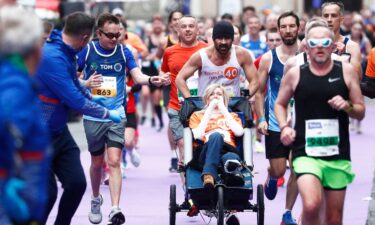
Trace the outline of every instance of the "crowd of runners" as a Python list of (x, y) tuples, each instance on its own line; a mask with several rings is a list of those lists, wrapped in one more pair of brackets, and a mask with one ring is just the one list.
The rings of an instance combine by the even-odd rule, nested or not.
[[(292, 11), (280, 12), (268, 12), (262, 16), (253, 6), (244, 7), (240, 16), (228, 14), (221, 15), (217, 18), (197, 18), (173, 10), (166, 19), (154, 14), (140, 32), (130, 32), (123, 9), (116, 8), (95, 18), (83, 12), (68, 14), (61, 25), (41, 20), (34, 12), (16, 6), (14, 1), (0, 1), (0, 224), (45, 224), (54, 205), (58, 203), (58, 211), (54, 225), (69, 225), (88, 186), (80, 159), (81, 152), (70, 132), (67, 125), (72, 110), (83, 115), (83, 124), (91, 159), (89, 174), (92, 193), (91, 202), (83, 203), (92, 205), (87, 219), (93, 224), (101, 223), (104, 213), (108, 214), (108, 224), (118, 225), (126, 223), (125, 215), (120, 206), (121, 190), (128, 160), (136, 167), (142, 163), (142, 156), (138, 151), (138, 140), (147, 141), (138, 128), (149, 122), (156, 132), (162, 132), (168, 136), (170, 156), (169, 172), (180, 173), (183, 182), (184, 141), (179, 112), (183, 100), (192, 96), (204, 96), (205, 110), (195, 115), (190, 124), (194, 139), (206, 146), (199, 160), (203, 167), (202, 180), (205, 188), (213, 188), (217, 180), (216, 166), (221, 162), (214, 150), (218, 145), (233, 149), (233, 136), (241, 136), (243, 131), (239, 117), (227, 110), (227, 97), (247, 96), (254, 115), (256, 128), (254, 151), (264, 154), (269, 161), (268, 176), (264, 178), (265, 197), (274, 200), (279, 186), (283, 185), (285, 172), (289, 167), (291, 172), (287, 182), (285, 211), (275, 222), (284, 225), (297, 225), (296, 216), (292, 211), (298, 195), (301, 196), (303, 208), (301, 219), (303, 225), (318, 224), (339, 225), (343, 223), (343, 211), (346, 189), (355, 176), (351, 169), (349, 136), (351, 131), (362, 134), (360, 122), (365, 116), (364, 96), (375, 98), (375, 25), (371, 11), (347, 12), (341, 2), (327, 2), (321, 5), (318, 15), (298, 15)], [(226, 225), (241, 224), (234, 211), (226, 219)], [(101, 185), (109, 185), (110, 199), (102, 199)], [(57, 201), (57, 183), (61, 183), (63, 192)], [(101, 209), (103, 201), (111, 202), (111, 209)], [(241, 160), (233, 151), (230, 160)]]

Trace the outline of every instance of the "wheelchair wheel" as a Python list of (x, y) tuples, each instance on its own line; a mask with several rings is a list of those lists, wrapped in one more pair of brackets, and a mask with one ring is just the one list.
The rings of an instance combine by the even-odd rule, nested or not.
[(169, 224), (171, 225), (175, 225), (176, 223), (176, 213), (177, 209), (176, 198), (176, 185), (172, 184), (171, 186), (170, 184), (170, 200), (169, 209), (170, 213)]
[(217, 189), (217, 195), (218, 193), (217, 200), (217, 214), (218, 212), (217, 221), (217, 225), (224, 225), (224, 188), (221, 186), (220, 185)]
[(264, 225), (264, 213), (265, 209), (264, 202), (264, 194), (263, 185), (259, 184), (258, 183), (257, 190), (257, 225)]

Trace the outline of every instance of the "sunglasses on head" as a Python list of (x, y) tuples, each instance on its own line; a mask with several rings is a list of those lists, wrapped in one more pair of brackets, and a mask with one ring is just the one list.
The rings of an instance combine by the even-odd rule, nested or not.
[(118, 39), (121, 35), (120, 31), (119, 33), (113, 33), (109, 32), (107, 33), (101, 30), (98, 31), (103, 34), (108, 38), (111, 39), (116, 38), (114, 39)]
[(315, 39), (312, 38), (307, 40), (307, 43), (310, 48), (314, 48), (318, 47), (319, 43), (323, 48), (326, 48), (330, 46), (331, 46), (332, 42), (333, 42), (332, 39), (329, 38)]

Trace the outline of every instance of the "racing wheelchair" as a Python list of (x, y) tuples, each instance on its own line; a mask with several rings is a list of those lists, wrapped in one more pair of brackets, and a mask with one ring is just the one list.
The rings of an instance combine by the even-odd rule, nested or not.
[(219, 170), (219, 178), (215, 186), (214, 190), (208, 190), (204, 188), (201, 176), (201, 171), (197, 165), (197, 158), (199, 158), (196, 153), (200, 151), (195, 145), (193, 148), (193, 137), (191, 129), (189, 127), (189, 119), (193, 112), (200, 110), (204, 107), (203, 100), (199, 97), (191, 97), (184, 100), (179, 116), (184, 128), (184, 165), (179, 168), (181, 172), (184, 172), (185, 180), (184, 186), (185, 194), (185, 201), (181, 204), (176, 204), (176, 184), (170, 185), (169, 224), (176, 225), (176, 213), (181, 212), (187, 212), (187, 216), (194, 216), (199, 215), (200, 211), (205, 212), (217, 218), (217, 225), (224, 225), (224, 217), (233, 211), (238, 212), (251, 211), (257, 213), (257, 225), (264, 225), (264, 196), (263, 185), (257, 185), (256, 199), (256, 203), (252, 204), (249, 200), (253, 200), (253, 187), (252, 178), (253, 164), (251, 127), (254, 127), (251, 110), (247, 97), (231, 97), (228, 106), (231, 111), (237, 113), (241, 119), (244, 127), (244, 135), (236, 139), (236, 146), (239, 151), (242, 162), (241, 173), (245, 182), (243, 186), (230, 186), (225, 183), (225, 173), (222, 167)]

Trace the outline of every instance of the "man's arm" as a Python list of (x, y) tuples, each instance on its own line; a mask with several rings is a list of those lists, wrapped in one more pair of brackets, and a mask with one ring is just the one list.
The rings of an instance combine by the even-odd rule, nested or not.
[(352, 64), (357, 75), (358, 80), (360, 81), (362, 79), (362, 75), (361, 58), (361, 54), (360, 49), (358, 44), (353, 41), (349, 41), (347, 44), (347, 52), (350, 53), (351, 57), (350, 63)]
[(274, 108), (275, 115), (278, 121), (280, 128), (280, 133), (281, 131), (280, 138), (281, 142), (286, 146), (290, 145), (294, 141), (296, 134), (295, 130), (288, 125), (287, 118), (287, 110), (290, 100), (294, 94), (295, 89), (299, 80), (299, 66), (295, 66), (286, 73), (281, 81), (281, 83), (277, 99), (276, 100)]
[(268, 78), (268, 72), (271, 62), (271, 54), (272, 53), (268, 52), (263, 55), (261, 60), (260, 63), (258, 72), (259, 82), (259, 88), (257, 92), (255, 94), (255, 111), (259, 122), (258, 125), (258, 131), (263, 134), (267, 134), (268, 126), (267, 122), (265, 121), (264, 108), (264, 94), (265, 88)]
[[(160, 86), (164, 84), (167, 84), (167, 80), (169, 80), (169, 76), (165, 74), (161, 76), (148, 76), (142, 73), (140, 69), (137, 66), (130, 71), (130, 74), (135, 83), (140, 84), (151, 84), (156, 86)], [(168, 76), (168, 78), (166, 77)]]
[(75, 73), (70, 75), (69, 65), (60, 59), (58, 64), (56, 60), (52, 62), (48, 58), (44, 58), (45, 61), (41, 61), (41, 65), (54, 65), (52, 66), (45, 66), (39, 71), (39, 75), (37, 71), (37, 76), (41, 81), (56, 97), (59, 101), (63, 103), (70, 108), (83, 114), (98, 118), (108, 118), (108, 110), (84, 96), (78, 80), (73, 82), (73, 79), (77, 79)]
[(256, 68), (253, 62), (252, 58), (247, 50), (239, 46), (235, 48), (237, 52), (237, 57), (239, 60), (240, 64), (244, 71), (247, 81), (248, 79), (249, 85), (249, 95), (252, 96), (256, 93), (259, 87), (259, 82)]
[(184, 98), (187, 98), (191, 96), (190, 93), (189, 89), (186, 83), (186, 81), (189, 77), (193, 76), (194, 72), (202, 67), (202, 63), (199, 51), (193, 54), (185, 64), (178, 74), (176, 78), (176, 85), (178, 89), (181, 93)]
[(280, 128), (280, 129), (288, 125), (287, 120), (287, 110), (289, 103), (290, 99), (294, 96), (295, 87), (299, 79), (299, 68), (300, 67), (297, 66), (293, 67), (286, 73), (281, 81), (281, 83), (277, 99), (276, 100), (274, 108), (276, 118), (277, 118)]
[(345, 99), (338, 95), (329, 100), (328, 102), (334, 109), (339, 110), (344, 110), (351, 117), (360, 120), (364, 118), (365, 113), (365, 109), (363, 97), (360, 89), (359, 82), (352, 74), (355, 73), (354, 69), (351, 65), (347, 63), (343, 63), (343, 67), (344, 79), (349, 91), (349, 101)]
[(163, 57), (165, 49), (167, 48), (167, 42), (168, 36), (166, 36), (166, 37), (162, 39), (157, 47), (156, 56), (157, 57), (161, 59)]

